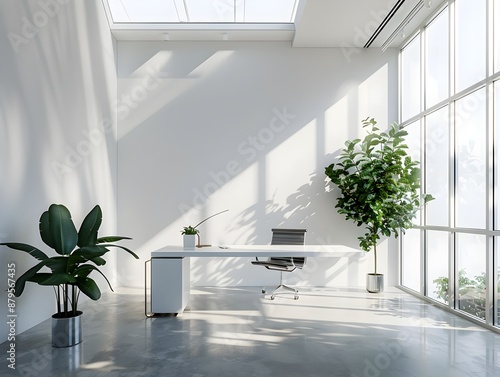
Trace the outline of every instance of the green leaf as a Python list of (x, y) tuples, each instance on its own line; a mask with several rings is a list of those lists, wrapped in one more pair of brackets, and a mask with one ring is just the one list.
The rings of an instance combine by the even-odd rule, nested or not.
[(78, 246), (82, 247), (87, 246), (95, 245), (97, 242), (97, 237), (99, 228), (102, 222), (102, 212), (100, 206), (96, 205), (87, 215), (83, 221), (78, 234)]
[(16, 279), (15, 288), (15, 296), (18, 297), (23, 293), (25, 286), (26, 282), (33, 278), (38, 271), (45, 266), (46, 261), (43, 261), (31, 268), (22, 275)]
[(110, 251), (103, 245), (95, 245), (93, 246), (86, 246), (81, 248), (74, 251), (72, 255), (76, 256), (80, 256), (86, 259), (86, 260), (90, 260), (94, 258), (103, 256), (105, 254)]
[(96, 257), (89, 260), (91, 261), (97, 265), (97, 266), (101, 266), (106, 264), (106, 260), (100, 257)]
[(50, 212), (47, 211), (43, 212), (40, 218), (39, 225), (39, 229), (42, 240), (46, 245), (54, 249), (55, 249), (55, 245), (53, 240), (52, 237), (50, 229), (49, 213)]
[[(101, 274), (108, 284), (112, 292), (113, 291), (112, 287), (109, 281), (106, 277), (97, 267), (90, 265), (86, 265), (85, 269), (82, 271), (82, 275), (77, 277), (78, 285), (82, 292), (92, 299), (95, 300), (100, 299), (101, 293), (95, 281), (88, 277), (89, 273), (94, 270)], [(90, 269), (91, 271), (86, 270)]]
[(48, 268), (50, 268), (52, 272), (56, 274), (59, 273), (64, 273), (68, 272), (70, 268), (69, 267), (70, 260), (68, 257), (64, 256), (56, 256), (58, 257), (53, 257), (48, 259), (45, 264)]
[(48, 257), (45, 253), (38, 249), (30, 245), (22, 243), (0, 243), (0, 245), (3, 245), (13, 249), (26, 252), (37, 259), (42, 261), (46, 259), (48, 259)]
[(120, 248), (126, 251), (137, 259), (140, 259), (139, 256), (134, 253), (134, 252), (127, 248), (119, 245), (110, 244), (106, 244), (101, 246), (110, 247), (115, 247)]
[(79, 267), (74, 271), (74, 275), (78, 277), (87, 277), (92, 271), (96, 269), (95, 266), (93, 266), (89, 264), (84, 264), (86, 265), (82, 265)]
[(81, 278), (77, 279), (77, 285), (81, 292), (87, 296), (91, 299), (95, 301), (99, 299), (101, 296), (101, 292), (99, 288), (94, 280), (88, 277), (83, 277), (85, 278)]
[(69, 255), (71, 252), (77, 244), (78, 240), (78, 234), (71, 218), (71, 215), (68, 209), (62, 205), (52, 204), (49, 208), (49, 224), (51, 237), (53, 242), (53, 246), (56, 252), (61, 255)]
[(106, 236), (98, 238), (96, 243), (98, 244), (106, 242), (116, 242), (122, 240), (129, 240), (133, 239), (129, 237), (117, 236)]
[(38, 284), (43, 285), (54, 285), (67, 284), (76, 283), (76, 279), (71, 274), (65, 273), (58, 273), (56, 274), (50, 274), (47, 278), (43, 280), (38, 282)]

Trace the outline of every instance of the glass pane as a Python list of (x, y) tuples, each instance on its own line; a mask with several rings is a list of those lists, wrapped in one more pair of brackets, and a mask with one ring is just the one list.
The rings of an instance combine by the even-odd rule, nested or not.
[(242, 8), (241, 13), (245, 16), (241, 19), (246, 22), (285, 22), (283, 23), (293, 22), (293, 13), (295, 6), (295, 0), (275, 0), (271, 1), (267, 0), (254, 0), (250, 1), (237, 1), (235, 6)]
[(425, 83), (426, 109), (445, 99), (449, 96), (449, 45), (449, 36), (448, 7), (440, 15), (429, 24), (426, 30), (426, 81)]
[(111, 13), (114, 22), (172, 22), (176, 23), (183, 22), (212, 22), (216, 23), (229, 22), (257, 22), (288, 23), (293, 22), (294, 11), (296, 6), (296, 0), (248, 0), (244, 1), (222, 0), (172, 0), (168, 1), (160, 0), (108, 0)]
[(426, 159), (426, 167), (425, 171), (426, 185), (425, 192), (432, 195), (435, 199), (426, 205), (427, 225), (433, 225), (448, 226), (449, 204), (449, 146), (449, 108), (445, 107), (428, 115), (425, 120), (426, 128), (426, 143), (425, 147)]
[(494, 159), (495, 163), (494, 180), (495, 188), (494, 192), (497, 194), (493, 196), (494, 204), (494, 228), (499, 231), (500, 227), (500, 195), (497, 193), (500, 193), (500, 81), (494, 82), (494, 96), (495, 100), (494, 105), (494, 136), (495, 134), (494, 142)]
[(428, 271), (427, 292), (427, 296), (444, 303), (449, 303), (449, 271), (448, 266), (449, 262), (448, 258), (449, 250), (449, 232), (427, 231), (427, 265)]
[[(421, 158), (421, 132), (420, 121), (416, 121), (407, 125), (405, 128), (408, 134), (405, 140), (408, 147), (408, 153), (414, 161), (422, 162)], [(420, 225), (421, 219), (420, 211), (417, 211), (415, 219), (413, 220), (413, 224)], [(422, 164), (421, 162), (420, 167), (422, 170)]]
[(181, 4), (181, 8), (185, 6), (188, 22), (233, 22), (235, 13), (234, 2), (207, 1), (205, 0), (186, 0), (182, 2), (178, 1), (176, 3)]
[(485, 305), (486, 273), (486, 236), (470, 234), (457, 234), (456, 239), (456, 244), (458, 260), (457, 262), (458, 278), (458, 297), (459, 309), (482, 319), (485, 319)]
[(419, 35), (402, 50), (401, 57), (402, 72), (401, 79), (401, 88), (402, 92), (401, 96), (402, 106), (402, 122), (414, 116), (420, 112), (420, 35)]
[(486, 147), (486, 92), (483, 88), (457, 101), (455, 106), (456, 154), (456, 180), (457, 184), (456, 191), (456, 218), (458, 227), (485, 228), (486, 220), (486, 158), (487, 154)]
[(494, 43), (494, 72), (498, 72), (500, 69), (500, 1), (494, 1), (493, 4), (494, 19), (493, 23), (494, 27), (494, 39), (493, 37)]
[(114, 23), (115, 22), (178, 22), (177, 12), (174, 2), (170, 1), (146, 0), (139, 1), (131, 0), (108, 0), (108, 2)]
[(486, 0), (455, 0), (456, 12), (456, 93), (484, 79), (486, 75)]
[(496, 317), (497, 317), (495, 321), (496, 326), (500, 327), (500, 237), (495, 237), (494, 241), (496, 257), (497, 264), (496, 269), (497, 274), (494, 277), (495, 283), (494, 287), (497, 296), (495, 309)]
[(420, 293), (421, 280), (420, 276), (421, 266), (421, 255), (420, 251), (421, 245), (420, 237), (421, 231), (416, 229), (409, 229), (403, 237), (402, 258), (402, 285), (414, 290)]

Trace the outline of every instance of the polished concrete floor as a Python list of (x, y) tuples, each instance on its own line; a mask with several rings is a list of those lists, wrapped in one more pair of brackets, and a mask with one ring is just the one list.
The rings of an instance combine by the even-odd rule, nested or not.
[(183, 315), (149, 319), (144, 318), (144, 301), (142, 290), (124, 289), (105, 294), (99, 302), (85, 302), (83, 326), (84, 340), (80, 345), (62, 350), (50, 346), (50, 319), (17, 336), (16, 371), (7, 368), (6, 343), (1, 344), (0, 376), (112, 376), (204, 377), (245, 376), (420, 377), (443, 377), (500, 376), (500, 335), (423, 302), (395, 288), (387, 289), (383, 294), (368, 294), (363, 288), (302, 288), (299, 301), (280, 296), (273, 301), (261, 297), (259, 288), (197, 288), (192, 290), (190, 305)]

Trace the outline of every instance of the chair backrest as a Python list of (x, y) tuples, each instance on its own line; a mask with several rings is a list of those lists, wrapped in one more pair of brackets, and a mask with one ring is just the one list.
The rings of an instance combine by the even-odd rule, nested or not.
[(272, 229), (272, 233), (273, 231), (271, 243), (273, 245), (304, 245), (305, 241), (305, 233), (308, 231), (305, 229), (285, 229), (276, 228)]
[[(274, 228), (272, 230), (273, 234), (272, 236), (271, 245), (305, 245), (305, 233), (308, 231), (305, 229), (288, 229)], [(306, 258), (300, 257), (283, 257), (279, 258), (275, 257), (270, 257), (268, 261), (281, 261), (279, 262), (288, 261), (293, 261), (297, 268), (302, 268), (306, 262)]]

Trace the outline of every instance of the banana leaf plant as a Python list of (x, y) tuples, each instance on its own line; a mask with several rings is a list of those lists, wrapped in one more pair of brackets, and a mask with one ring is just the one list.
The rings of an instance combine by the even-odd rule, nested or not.
[[(104, 265), (107, 261), (102, 257), (113, 247), (121, 248), (139, 260), (139, 258), (134, 252), (125, 247), (111, 243), (131, 238), (127, 237), (113, 236), (98, 237), (98, 231), (102, 221), (102, 212), (100, 206), (96, 205), (88, 214), (83, 221), (79, 230), (77, 231), (69, 211), (64, 205), (52, 204), (41, 216), (39, 224), (40, 235), (44, 243), (55, 251), (58, 255), (50, 257), (38, 248), (24, 243), (0, 243), (10, 248), (28, 253), (39, 261), (36, 265), (24, 273), (16, 280), (15, 289), (15, 296), (20, 296), (23, 292), (27, 282), (33, 282), (43, 286), (53, 286), (55, 292), (57, 308), (57, 317), (71, 317), (80, 314), (78, 310), (78, 303), (80, 292), (84, 294), (93, 300), (98, 300), (101, 296), (101, 292), (96, 282), (89, 276), (94, 270), (103, 276), (112, 291), (113, 290), (109, 281), (103, 273), (96, 267)], [(43, 268), (49, 268), (46, 272)]]

